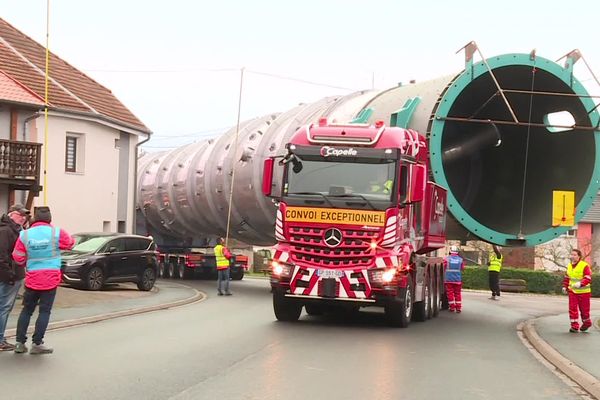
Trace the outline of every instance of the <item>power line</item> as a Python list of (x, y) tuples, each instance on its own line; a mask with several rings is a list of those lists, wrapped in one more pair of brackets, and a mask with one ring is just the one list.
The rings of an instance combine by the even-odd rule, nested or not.
[(311, 81), (303, 79), (291, 77), (275, 74), (270, 73), (251, 70), (246, 70), (246, 71), (254, 74), (259, 75), (275, 78), (277, 79), (293, 81), (311, 85), (331, 88), (340, 90), (351, 91), (356, 91), (356, 89), (343, 87)]
[[(88, 72), (96, 72), (119, 73), (169, 73), (204, 72), (238, 72), (240, 69), (230, 68), (185, 68), (181, 69), (104, 69), (88, 69), (83, 71)], [(259, 75), (282, 80), (286, 80), (310, 85), (330, 88), (339, 90), (350, 91), (352, 92), (357, 90), (357, 89), (317, 82), (304, 79), (276, 74), (267, 72), (252, 70), (246, 70), (247, 72)]]

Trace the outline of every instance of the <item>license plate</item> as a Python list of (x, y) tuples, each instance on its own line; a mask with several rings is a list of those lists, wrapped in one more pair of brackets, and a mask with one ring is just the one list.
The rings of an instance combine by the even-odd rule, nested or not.
[(320, 269), (317, 271), (317, 275), (322, 278), (326, 279), (331, 278), (339, 278), (343, 276), (343, 272), (339, 270), (326, 270)]

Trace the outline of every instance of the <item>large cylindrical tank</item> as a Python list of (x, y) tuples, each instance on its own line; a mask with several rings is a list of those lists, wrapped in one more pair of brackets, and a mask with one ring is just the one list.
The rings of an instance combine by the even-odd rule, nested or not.
[[(273, 244), (274, 205), (261, 194), (262, 163), (266, 157), (283, 154), (285, 143), (299, 127), (323, 117), (347, 122), (368, 108), (373, 111), (369, 121), (383, 120), (389, 123), (392, 115), (395, 123), (425, 133), (429, 140), (433, 180), (448, 189), (448, 208), (458, 224), (451, 224), (449, 232), (454, 235), (469, 233), (490, 242), (505, 245), (533, 245), (547, 241), (564, 232), (568, 228), (552, 226), (552, 191), (557, 190), (575, 191), (576, 197), (576, 221), (582, 217), (600, 188), (599, 169), (600, 140), (598, 131), (599, 115), (586, 90), (572, 74), (572, 66), (563, 67), (547, 59), (523, 54), (508, 54), (470, 65), (460, 74), (421, 83), (396, 87), (383, 91), (365, 91), (339, 97), (326, 98), (315, 103), (302, 105), (283, 113), (270, 115), (243, 123), (240, 127), (237, 151), (234, 155), (235, 127), (216, 139), (188, 145), (166, 153), (147, 154), (139, 160), (138, 205), (149, 225), (161, 234), (185, 238), (203, 235), (224, 235), (226, 227), (232, 168), (235, 164), (235, 186), (233, 192), (230, 235), (249, 244)], [(559, 112), (571, 114), (576, 128), (558, 132), (548, 126), (548, 116)], [(506, 101), (500, 94), (498, 87), (502, 88)]]

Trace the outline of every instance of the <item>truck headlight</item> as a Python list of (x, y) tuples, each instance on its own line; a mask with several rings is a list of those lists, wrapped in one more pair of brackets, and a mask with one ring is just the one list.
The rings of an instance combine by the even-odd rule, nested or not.
[(291, 265), (284, 263), (276, 261), (272, 261), (271, 267), (273, 274), (274, 275), (282, 277), (289, 277), (291, 274)]

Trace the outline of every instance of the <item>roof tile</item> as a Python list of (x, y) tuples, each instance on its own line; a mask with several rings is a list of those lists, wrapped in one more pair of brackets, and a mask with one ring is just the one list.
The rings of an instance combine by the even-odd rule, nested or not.
[[(92, 79), (57, 56), (50, 52), (50, 78), (48, 99), (51, 106), (58, 109), (96, 113), (133, 127), (144, 132), (150, 132), (148, 128), (113, 95), (111, 91)], [(25, 86), (40, 97), (44, 99), (45, 87), (44, 71), (45, 67), (45, 48), (0, 18), (0, 70), (13, 79)]]

